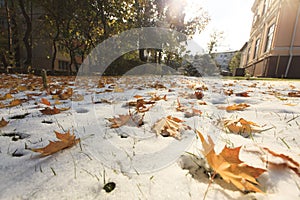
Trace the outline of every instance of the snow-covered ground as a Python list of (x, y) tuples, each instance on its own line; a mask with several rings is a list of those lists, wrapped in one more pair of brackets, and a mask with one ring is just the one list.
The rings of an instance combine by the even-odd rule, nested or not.
[[(180, 76), (130, 76), (86, 79), (75, 79), (64, 77), (49, 77), (48, 84), (50, 88), (47, 92), (42, 89), (41, 78), (24, 75), (8, 75), (0, 74), (1, 79), (0, 88), (0, 117), (10, 123), (0, 128), (0, 199), (202, 199), (208, 187), (206, 199), (300, 199), (300, 178), (294, 171), (285, 167), (269, 170), (258, 154), (261, 147), (266, 147), (279, 154), (287, 155), (295, 161), (300, 163), (300, 97), (290, 97), (289, 93), (293, 92), (297, 93), (300, 89), (300, 81), (289, 81), (225, 80), (217, 78), (200, 78)], [(268, 170), (258, 178), (259, 188), (265, 193), (252, 193), (244, 194), (235, 187), (217, 176), (210, 186), (209, 169), (201, 152), (202, 145), (195, 133), (196, 128), (207, 138), (209, 134), (216, 145), (216, 152), (220, 152), (225, 147), (241, 147), (240, 160), (251, 166)], [(70, 129), (82, 141), (74, 146), (44, 158), (29, 149), (47, 146), (49, 140), (56, 141), (54, 130), (62, 133)], [(181, 139), (159, 136), (152, 128), (158, 120), (168, 116), (180, 118), (188, 128), (181, 129)], [(246, 137), (228, 132), (224, 127), (223, 120), (243, 118), (252, 121), (261, 126), (262, 132), (250, 134)], [(143, 118), (143, 125), (138, 127), (134, 123), (111, 129), (112, 122), (108, 119), (128, 114)], [(151, 108), (143, 114), (135, 114), (135, 107), (128, 104), (136, 102), (139, 97), (155, 103), (145, 105)], [(249, 105), (245, 110), (229, 112), (222, 108), (230, 105), (244, 103)], [(45, 115), (39, 111), (45, 108), (54, 106), (59, 109), (66, 110), (54, 115)], [(193, 108), (202, 112), (191, 117), (178, 109), (178, 102), (189, 111)], [(109, 193), (102, 189), (107, 182), (114, 182), (117, 186)], [(55, 91), (65, 93), (69, 87), (73, 89), (73, 96), (55, 95)], [(22, 104), (15, 106), (7, 106), (14, 99), (20, 99)], [(201, 90), (204, 95), (202, 99), (196, 99), (195, 90)], [(51, 106), (41, 103), (42, 97), (50, 102)], [(249, 97), (237, 96), (241, 92), (247, 92)], [(153, 97), (164, 97), (166, 94), (166, 100)]]

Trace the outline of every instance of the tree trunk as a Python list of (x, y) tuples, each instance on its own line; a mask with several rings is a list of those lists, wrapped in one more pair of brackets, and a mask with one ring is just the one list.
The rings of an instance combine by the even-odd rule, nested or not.
[(141, 61), (145, 62), (146, 60), (144, 49), (139, 49), (139, 57)]
[(11, 16), (12, 34), (12, 41), (14, 54), (15, 66), (19, 68), (21, 67), (20, 60), (21, 54), (21, 50), (19, 38), (18, 24), (17, 23), (14, 1), (11, 1)]
[(7, 34), (8, 44), (8, 51), (11, 52), (12, 52), (12, 29), (11, 18), (11, 14), (10, 9), (8, 4), (8, 0), (5, 0), (6, 15), (7, 23), (7, 28), (8, 36)]
[(60, 28), (59, 26), (59, 22), (56, 22), (56, 34), (52, 41), (53, 53), (52, 55), (51, 66), (52, 73), (54, 73), (55, 69), (55, 63), (57, 52), (57, 46), (56, 42), (58, 41)]
[(25, 9), (24, 0), (19, 0), (19, 5), (21, 9), (21, 11), (26, 23), (26, 30), (25, 34), (23, 38), (23, 40), (26, 50), (27, 55), (25, 63), (25, 67), (31, 66), (32, 64), (32, 43), (31, 39), (32, 29), (32, 22), (30, 18)]
[(158, 63), (161, 64), (162, 58), (162, 50), (159, 50)]

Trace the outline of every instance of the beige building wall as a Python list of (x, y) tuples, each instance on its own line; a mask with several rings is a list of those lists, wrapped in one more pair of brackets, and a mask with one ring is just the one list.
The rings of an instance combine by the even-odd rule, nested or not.
[[(248, 47), (244, 50), (242, 66), (247, 69), (249, 73), (255, 76), (300, 78), (300, 0), (256, 0), (253, 5), (252, 10), (254, 14), (252, 27), (248, 43)], [(270, 30), (274, 30), (272, 35), (270, 31)]]

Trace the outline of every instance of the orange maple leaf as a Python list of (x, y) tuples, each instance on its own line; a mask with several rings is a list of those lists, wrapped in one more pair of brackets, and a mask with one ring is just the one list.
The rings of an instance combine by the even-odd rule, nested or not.
[(51, 103), (45, 98), (41, 98), (41, 103), (48, 106), (51, 106)]
[(76, 137), (73, 133), (71, 136), (70, 131), (67, 131), (65, 134), (54, 131), (56, 135), (56, 138), (60, 140), (58, 141), (49, 141), (49, 144), (45, 147), (41, 148), (31, 149), (29, 150), (36, 152), (41, 153), (42, 156), (46, 156), (51, 155), (61, 150), (72, 147), (73, 146), (79, 142), (80, 142), (80, 138), (75, 139), (77, 138)]
[(249, 107), (251, 106), (245, 103), (241, 103), (239, 104), (235, 104), (225, 107), (217, 107), (220, 109), (225, 109), (227, 111), (241, 111), (248, 107)]
[(266, 171), (265, 169), (257, 168), (247, 165), (239, 159), (239, 154), (241, 147), (233, 148), (224, 147), (221, 153), (217, 155), (215, 152), (214, 147), (215, 145), (209, 135), (208, 138), (208, 143), (204, 138), (202, 134), (197, 130), (198, 137), (199, 136), (202, 143), (203, 149), (203, 153), (205, 156), (208, 163), (212, 169), (222, 177), (225, 181), (234, 185), (240, 190), (244, 192), (250, 191), (255, 192), (263, 192), (254, 185), (259, 185), (256, 178)]

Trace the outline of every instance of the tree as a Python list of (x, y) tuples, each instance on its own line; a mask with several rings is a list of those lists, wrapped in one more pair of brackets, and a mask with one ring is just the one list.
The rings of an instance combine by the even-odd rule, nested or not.
[(232, 73), (234, 73), (235, 69), (239, 67), (240, 66), (241, 56), (241, 52), (237, 52), (232, 58), (229, 63), (229, 68)]
[(223, 36), (224, 32), (222, 31), (218, 31), (214, 30), (210, 35), (210, 39), (208, 43), (208, 54), (211, 55), (212, 58), (214, 56), (212, 55), (214, 51), (215, 51), (217, 46), (219, 46), (219, 43), (223, 40)]
[[(32, 33), (32, 23), (31, 19), (28, 14), (26, 10), (25, 3), (24, 5), (24, 0), (18, 0), (19, 6), (21, 10), (23, 17), (25, 20), (26, 26), (26, 30), (24, 35), (23, 40), (26, 50), (27, 55), (26, 57), (25, 66), (27, 69), (27, 67), (32, 65), (32, 43), (31, 39)], [(27, 5), (31, 7), (29, 8), (26, 9), (30, 9), (32, 12), (32, 1), (30, 1)]]

